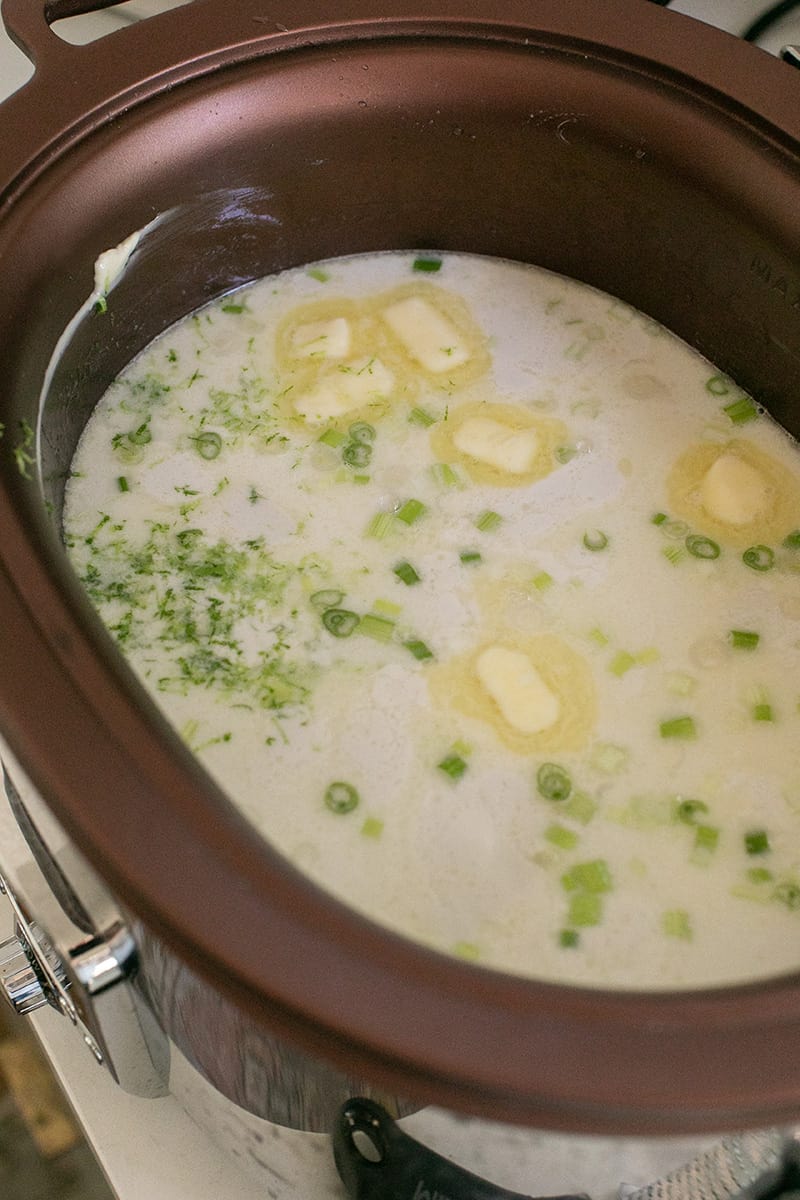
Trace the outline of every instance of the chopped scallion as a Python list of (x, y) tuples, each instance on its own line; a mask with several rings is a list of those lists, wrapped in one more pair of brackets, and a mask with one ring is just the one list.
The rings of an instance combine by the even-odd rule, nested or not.
[(746, 423), (757, 418), (759, 414), (758, 409), (754, 401), (749, 396), (744, 396), (729, 404), (724, 406), (723, 410), (734, 424), (741, 424)]
[(410, 526), (416, 522), (427, 510), (425, 504), (416, 499), (409, 499), (401, 505), (399, 509), (394, 514), (397, 519)]
[(377, 641), (384, 642), (390, 641), (396, 628), (395, 622), (385, 617), (372, 613), (362, 616), (359, 625), (359, 632)]
[(694, 846), (695, 850), (704, 851), (709, 853), (714, 851), (718, 845), (720, 833), (719, 829), (715, 827), (701, 824), (695, 826), (695, 833)]
[(775, 899), (793, 911), (800, 909), (800, 885), (790, 880), (784, 880), (778, 884), (773, 894)]
[(579, 838), (576, 832), (558, 824), (549, 825), (544, 834), (544, 838), (553, 845), (566, 850), (572, 849), (577, 845)]
[(638, 664), (635, 657), (627, 651), (622, 650), (617, 652), (609, 665), (609, 671), (617, 677), (622, 677), (625, 673)]
[(538, 769), (536, 777), (536, 783), (539, 794), (550, 801), (563, 801), (568, 799), (572, 790), (572, 782), (570, 776), (566, 770), (558, 764), (548, 762), (541, 765)]
[(498, 513), (491, 510), (485, 510), (476, 518), (475, 523), (476, 527), (482, 532), (491, 532), (496, 530), (502, 522), (502, 517)]
[(320, 267), (312, 267), (307, 270), (307, 275), (312, 278), (321, 283), (329, 281), (331, 277), (329, 272)]
[(667, 514), (662, 512), (657, 512), (651, 519), (651, 523), (657, 526), (661, 526), (669, 519)]
[(676, 565), (682, 561), (686, 556), (686, 550), (681, 546), (674, 544), (663, 547), (662, 554), (672, 565)]
[(690, 917), (687, 911), (682, 909), (667, 910), (662, 915), (662, 930), (666, 936), (686, 940), (691, 940), (693, 935)]
[(339, 607), (344, 597), (344, 592), (334, 589), (323, 589), (312, 594), (309, 599), (312, 606), (322, 612), (328, 609), (335, 609)]
[(370, 464), (372, 457), (372, 446), (364, 442), (350, 441), (344, 448), (342, 455), (343, 462), (347, 465), (361, 470)]
[(567, 891), (579, 890), (585, 892), (598, 894), (610, 891), (613, 886), (611, 873), (607, 863), (604, 859), (596, 859), (573, 865), (570, 869), (561, 876), (562, 887)]
[(377, 840), (381, 837), (384, 827), (384, 820), (370, 816), (365, 819), (363, 823), (360, 831), (363, 836)]
[(222, 438), (218, 433), (211, 431), (206, 431), (194, 438), (195, 446), (201, 457), (207, 460), (212, 460), (218, 457), (222, 448)]
[(750, 882), (756, 884), (761, 884), (771, 882), (774, 878), (773, 873), (765, 867), (754, 867), (747, 870), (747, 877)]
[(438, 769), (448, 776), (452, 781), (459, 781), (467, 769), (467, 763), (461, 756), (455, 753), (450, 753), (437, 764)]
[(602, 919), (603, 909), (603, 900), (600, 894), (589, 892), (576, 892), (571, 896), (568, 913), (568, 919), (571, 925), (582, 927), (589, 927), (598, 925)]
[(365, 532), (365, 536), (373, 537), (379, 540), (385, 538), (394, 527), (395, 519), (393, 513), (379, 512), (374, 515), (367, 526)]
[(603, 532), (599, 530), (592, 530), (584, 533), (583, 538), (583, 544), (586, 549), (593, 552), (601, 551), (608, 547), (609, 541), (608, 536)]
[(748, 548), (742, 555), (742, 560), (747, 566), (756, 571), (761, 572), (765, 572), (769, 570), (774, 566), (775, 560), (775, 555), (772, 549), (762, 544), (759, 544)]
[(751, 631), (737, 630), (731, 630), (728, 635), (728, 639), (732, 647), (737, 649), (752, 650), (758, 646), (760, 639), (759, 633)]
[(700, 559), (713, 560), (719, 558), (721, 551), (719, 545), (711, 539), (702, 535), (693, 534), (688, 536), (685, 541), (686, 548), (692, 556)]
[(339, 608), (330, 608), (322, 614), (322, 621), (325, 628), (334, 636), (338, 638), (345, 638), (350, 636), (359, 625), (359, 618), (357, 614), (351, 611)]
[(409, 423), (418, 425), (424, 428), (428, 428), (435, 423), (436, 418), (422, 408), (417, 407), (412, 409), (408, 417)]
[(744, 843), (747, 854), (754, 856), (768, 853), (771, 849), (768, 834), (766, 830), (760, 829), (750, 831), (744, 835)]
[(393, 571), (400, 581), (409, 586), (420, 582), (421, 578), (415, 568), (406, 560), (397, 564), (393, 569)]
[(402, 606), (392, 601), (384, 599), (376, 599), (373, 604), (373, 612), (382, 616), (388, 617), (392, 619), (396, 618), (402, 612)]
[(462, 564), (476, 564), (482, 562), (482, 556), (480, 552), (476, 551), (462, 551), (459, 556)]
[(126, 493), (130, 491), (130, 487), (129, 482), (127, 478), (123, 476), (117, 478), (118, 490), (122, 493)]
[(447, 463), (436, 463), (431, 468), (431, 475), (435, 483), (442, 487), (457, 487), (461, 485), (461, 481), (457, 473), (451, 465)]
[(697, 734), (696, 724), (693, 717), (687, 715), (667, 720), (660, 723), (659, 729), (661, 738), (670, 738), (688, 740), (696, 738)]
[(412, 269), (415, 271), (425, 273), (437, 273), (441, 268), (442, 264), (442, 260), (437, 258), (419, 257), (414, 259)]
[(414, 639), (404, 641), (404, 646), (409, 650), (418, 661), (423, 661), (433, 658), (433, 653), (425, 643), (420, 640)]
[(540, 571), (533, 577), (532, 582), (533, 586), (539, 591), (544, 591), (551, 587), (554, 582), (553, 578), (547, 571)]
[(338, 781), (330, 784), (325, 792), (324, 801), (329, 810), (337, 814), (346, 814), (356, 808), (359, 802), (359, 794), (355, 787), (345, 782)]
[(722, 396), (729, 394), (729, 382), (724, 375), (714, 375), (707, 380), (705, 386), (707, 391), (714, 395)]
[(128, 440), (133, 444), (139, 446), (146, 445), (152, 441), (152, 434), (147, 421), (134, 430), (128, 433)]
[(577, 930), (573, 929), (562, 929), (559, 934), (559, 945), (563, 948), (577, 948), (579, 944), (580, 936)]
[(754, 705), (752, 712), (754, 721), (759, 722), (774, 722), (774, 713), (771, 704), (763, 702)]
[(783, 541), (783, 546), (788, 549), (795, 550), (800, 550), (800, 528), (790, 533)]
[(585, 792), (573, 791), (569, 798), (560, 810), (563, 815), (585, 826), (591, 821), (597, 810), (597, 805)]
[(688, 798), (677, 798), (675, 808), (675, 816), (678, 821), (685, 824), (693, 826), (697, 824), (697, 818), (708, 812), (708, 805), (704, 802), (700, 800)]
[(368, 423), (363, 421), (353, 423), (348, 430), (351, 440), (359, 444), (370, 445), (375, 441), (377, 435), (375, 427)]
[(329, 428), (318, 438), (319, 442), (336, 449), (347, 441), (346, 436), (340, 431), (334, 428)]

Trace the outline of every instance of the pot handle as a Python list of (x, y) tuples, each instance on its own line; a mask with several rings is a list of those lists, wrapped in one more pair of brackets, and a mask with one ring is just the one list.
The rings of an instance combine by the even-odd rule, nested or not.
[[(382, 1107), (370, 1100), (357, 1098), (347, 1102), (341, 1109), (333, 1135), (333, 1152), (338, 1172), (352, 1200), (487, 1200), (532, 1200), (526, 1196), (500, 1188), (458, 1166), (405, 1134)], [(589, 1200), (585, 1195), (553, 1197), (549, 1200)]]
[(2, 0), (2, 18), (9, 36), (35, 66), (53, 57), (74, 52), (77, 48), (65, 42), (51, 31), (50, 26), (58, 20), (100, 11), (118, 5), (122, 0), (44, 0), (44, 4), (32, 0)]

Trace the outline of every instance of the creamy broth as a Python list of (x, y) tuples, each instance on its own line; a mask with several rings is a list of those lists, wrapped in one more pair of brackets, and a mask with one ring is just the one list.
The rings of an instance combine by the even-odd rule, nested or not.
[(72, 560), (99, 612), (142, 681), (207, 769), (272, 845), (336, 897), (415, 940), (481, 964), (542, 979), (615, 987), (696, 987), (794, 970), (800, 965), (800, 458), (796, 445), (729, 380), (657, 324), (605, 294), (536, 268), (474, 256), (389, 253), (334, 261), (269, 278), (219, 300), (164, 334), (132, 364), (101, 400), (79, 443), (65, 502), (65, 535)]

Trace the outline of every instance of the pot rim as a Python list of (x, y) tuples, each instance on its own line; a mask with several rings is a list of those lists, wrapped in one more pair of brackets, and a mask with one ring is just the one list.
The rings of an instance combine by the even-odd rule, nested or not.
[[(216, 789), (131, 682), (77, 587), (64, 592), (41, 557), (41, 543), (23, 524), (18, 503), (4, 480), (0, 492), (0, 659), (5, 671), (0, 713), (11, 747), (47, 803), (110, 885), (166, 942), (244, 1009), (305, 1049), (432, 1101), (509, 1120), (596, 1131), (667, 1132), (787, 1121), (800, 1109), (800, 1087), (788, 1067), (764, 1079), (764, 1061), (772, 1041), (786, 1061), (800, 1048), (799, 976), (694, 992), (637, 993), (568, 987), (516, 978), (446, 958), (372, 924), (313, 886), (269, 848)], [(723, 108), (774, 146), (797, 149), (800, 132), (797, 80), (792, 69), (720, 32), (687, 20), (639, 0), (622, 0), (598, 11), (597, 0), (541, 0), (531, 27), (529, 0), (507, 0), (500, 18), (489, 0), (438, 0), (428, 14), (410, 0), (348, 0), (335, 24), (319, 23), (319, 2), (297, 0), (288, 29), (252, 31), (256, 0), (195, 0), (190, 23), (183, 8), (162, 15), (163, 39), (146, 38), (146, 22), (85, 47), (72, 47), (20, 17), (29, 0), (5, 0), (3, 12), (38, 59), (41, 71), (0, 109), (0, 120), (24, 132), (0, 157), (0, 193), (9, 203), (89, 132), (134, 111), (150, 97), (215, 70), (260, 56), (360, 39), (527, 36), (533, 44), (608, 57)], [(41, 731), (43, 696), (55, 718), (44, 746)], [(96, 821), (110, 795), (115, 798), (114, 826)], [(198, 906), (198, 888), (205, 878), (215, 903)], [(175, 33), (184, 43), (181, 61), (172, 61)], [(732, 1062), (731, 1038), (737, 1038), (742, 1063)], [(58, 116), (49, 97), (61, 87)], [(692, 1075), (698, 1060), (705, 1060), (702, 1079)]]

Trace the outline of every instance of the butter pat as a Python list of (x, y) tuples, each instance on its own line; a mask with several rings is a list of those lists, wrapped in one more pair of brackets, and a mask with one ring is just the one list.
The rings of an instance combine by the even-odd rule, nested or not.
[(346, 318), (340, 317), (328, 320), (312, 322), (299, 326), (294, 332), (291, 340), (292, 352), (295, 357), (335, 359), (344, 358), (350, 353), (351, 345), (350, 325)]
[(525, 734), (534, 734), (549, 728), (560, 718), (561, 706), (558, 697), (550, 690), (528, 656), (522, 652), (499, 646), (491, 646), (480, 653), (476, 663), (476, 672), (480, 683), (497, 706), (506, 722), (514, 729)]
[(749, 524), (762, 514), (769, 501), (769, 483), (758, 470), (733, 453), (723, 453), (712, 465), (702, 479), (700, 490), (701, 505), (709, 516), (723, 523), (735, 526), (743, 526)]
[(434, 373), (440, 373), (464, 364), (470, 357), (469, 349), (453, 324), (428, 301), (421, 297), (411, 296), (387, 307), (381, 314), (384, 320), (412, 357), (424, 368)]
[(467, 456), (510, 474), (521, 475), (530, 470), (539, 446), (539, 436), (534, 428), (515, 429), (490, 417), (470, 417), (459, 426), (451, 439), (456, 449)]
[(310, 425), (319, 425), (349, 412), (386, 398), (394, 386), (394, 375), (378, 359), (361, 359), (350, 363), (326, 374), (313, 389), (297, 397), (294, 403), (295, 411)]

